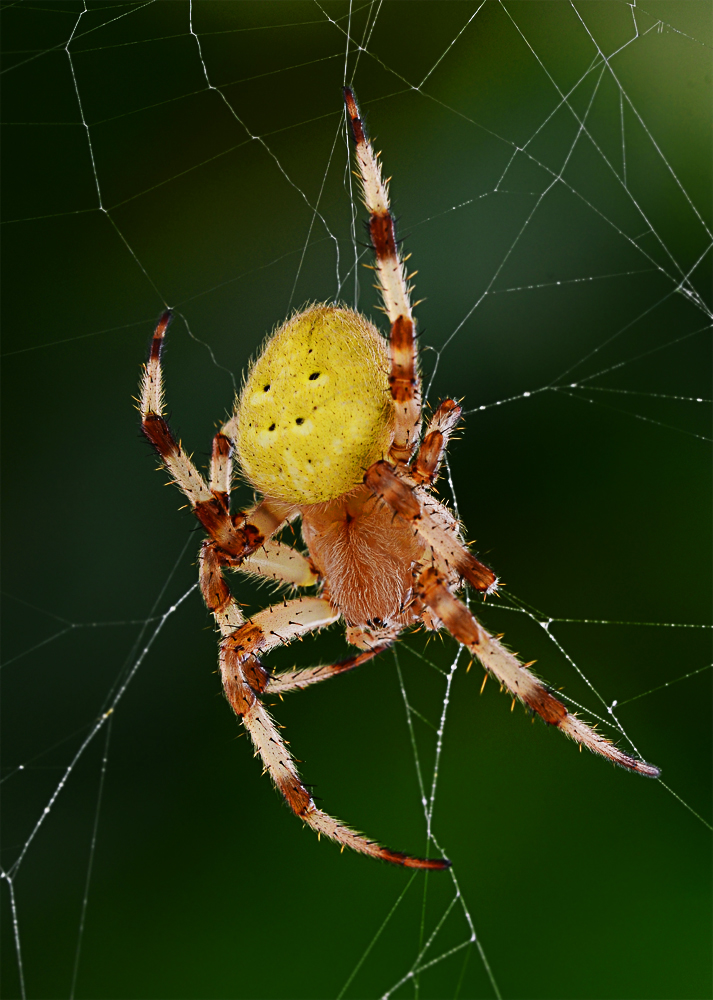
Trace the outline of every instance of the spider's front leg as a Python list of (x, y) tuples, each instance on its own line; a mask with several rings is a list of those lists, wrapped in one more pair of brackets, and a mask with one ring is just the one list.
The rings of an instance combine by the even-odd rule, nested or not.
[(165, 335), (171, 320), (171, 313), (168, 309), (161, 317), (154, 332), (150, 348), (149, 358), (143, 370), (140, 406), (143, 432), (158, 453), (164, 466), (189, 501), (193, 512), (206, 530), (235, 565), (261, 545), (267, 536), (277, 530), (280, 522), (267, 504), (259, 506), (250, 522), (241, 515), (231, 519), (228, 509), (232, 444), (222, 432), (217, 435), (213, 450), (210, 487), (171, 432), (164, 415), (163, 382), (161, 359)]
[(365, 131), (357, 103), (351, 88), (344, 87), (344, 97), (351, 130), (356, 147), (356, 156), (366, 207), (370, 214), (369, 231), (376, 260), (375, 270), (386, 313), (391, 324), (390, 341), (391, 370), (389, 380), (391, 394), (395, 404), (395, 422), (393, 442), (389, 453), (392, 460), (401, 466), (408, 464), (419, 437), (421, 422), (421, 387), (415, 343), (415, 326), (410, 298), (409, 278), (414, 275), (407, 275), (397, 244), (387, 184), (382, 177), (380, 165)]

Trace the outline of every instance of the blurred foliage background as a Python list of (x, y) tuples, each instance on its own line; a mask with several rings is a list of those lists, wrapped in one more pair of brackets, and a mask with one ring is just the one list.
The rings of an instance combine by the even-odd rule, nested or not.
[[(220, 694), (214, 632), (193, 584), (199, 533), (140, 436), (132, 398), (154, 321), (166, 303), (178, 311), (165, 357), (171, 423), (199, 462), (206, 462), (215, 425), (228, 413), (244, 367), (272, 327), (305, 301), (341, 298), (378, 317), (369, 271), (354, 267), (352, 204), (361, 253), (364, 215), (350, 176), (340, 90), (347, 70), (391, 182), (399, 228), (417, 270), (418, 313), (430, 399), (463, 395), (468, 414), (450, 462), (460, 514), (480, 553), (508, 584), (502, 599), (482, 609), (484, 621), (594, 718), (616, 699), (618, 719), (642, 756), (662, 767), (664, 785), (614, 770), (527, 717), (462, 661), (449, 694), (433, 826), (461, 892), (422, 962), (461, 948), (397, 988), (395, 997), (493, 997), (494, 989), (464, 916), (467, 911), (504, 997), (710, 997), (710, 680), (710, 422), (710, 328), (710, 6), (705, 2), (458, 2), (197, 2), (40, 1), (3, 4), (4, 92), (4, 805), (3, 870), (11, 875), (26, 992), (29, 997), (337, 997), (398, 898), (399, 905), (346, 990), (348, 998), (380, 996), (405, 977), (455, 895), (451, 876), (416, 877), (319, 844), (281, 805)], [(390, 653), (347, 677), (285, 700), (277, 714), (325, 808), (397, 849), (424, 851), (426, 830), (396, 659)], [(410, 636), (398, 649), (427, 790), (455, 642)], [(21, 995), (8, 880), (3, 881), (4, 996)], [(340, 656), (344, 641), (335, 630), (272, 658), (282, 666)], [(126, 679), (130, 680), (109, 721), (75, 755)], [(236, 581), (238, 597), (253, 609), (270, 596)]]

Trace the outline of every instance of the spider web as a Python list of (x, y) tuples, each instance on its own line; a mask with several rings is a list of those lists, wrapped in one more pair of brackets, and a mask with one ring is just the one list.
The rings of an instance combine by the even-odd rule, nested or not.
[[(38, 3), (5, 3), (5, 360), (6, 454), (14, 488), (6, 499), (3, 793), (4, 996), (703, 997), (710, 995), (710, 566), (710, 357), (710, 10), (699, 3), (315, 3)], [(130, 402), (155, 316), (168, 303), (177, 311), (165, 362), (172, 422), (200, 463), (263, 334), (304, 301), (341, 299), (375, 313), (340, 101), (343, 80), (352, 81), (389, 175), (400, 228), (416, 266), (424, 367), (430, 400), (465, 396), (466, 421), (441, 483), (482, 556), (507, 583), (499, 599), (473, 608), (584, 715), (664, 770), (658, 783), (614, 771), (511, 707), (454, 644), (417, 635), (354, 674), (284, 700), (276, 712), (326, 809), (397, 849), (443, 851), (455, 863), (449, 874), (423, 877), (340, 854), (299, 829), (253, 761), (217, 689), (215, 640), (194, 582), (197, 536), (141, 443)], [(344, 651), (335, 631), (276, 655), (277, 664), (324, 662)], [(254, 608), (271, 596), (239, 584), (238, 597)]]

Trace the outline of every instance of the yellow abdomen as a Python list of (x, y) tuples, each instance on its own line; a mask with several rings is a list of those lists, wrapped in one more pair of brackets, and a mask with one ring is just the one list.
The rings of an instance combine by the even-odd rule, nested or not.
[(236, 444), (237, 455), (246, 477), (261, 493), (294, 503), (311, 504), (334, 499), (361, 483), (367, 467), (388, 454), (393, 435), (394, 409), (388, 383), (389, 364), (387, 343), (372, 324), (354, 310), (331, 306), (314, 306), (288, 320), (271, 338), (250, 371), (238, 402)]

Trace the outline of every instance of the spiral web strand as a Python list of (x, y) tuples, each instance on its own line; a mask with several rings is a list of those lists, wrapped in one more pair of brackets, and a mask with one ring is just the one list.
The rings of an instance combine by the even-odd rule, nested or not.
[[(284, 273), (285, 297), (272, 321), (302, 302), (314, 253), (324, 265), (328, 297), (368, 309), (372, 300), (360, 266), (370, 261), (360, 233), (362, 214), (349, 168), (344, 119), (334, 112), (319, 147), (325, 157), (304, 163), (292, 158), (283, 133), (310, 132), (322, 117), (289, 95), (290, 81), (330, 65), (336, 83), (354, 83), (361, 97), (378, 71), (377, 94), (363, 105), (375, 120), (383, 103), (409, 95), (418, 111), (444, 122), (454, 116), (473, 133), (490, 135), (511, 148), (488, 183), (466, 179), (464, 198), (448, 205), (440, 198), (420, 197), (421, 216), (401, 221), (408, 252), (423, 235), (439, 240), (442, 226), (492, 202), (517, 196), (518, 217), (507, 217), (507, 237), (494, 248), (479, 279), (460, 291), (446, 328), (435, 329), (434, 293), (422, 276), (429, 323), (422, 340), (427, 395), (447, 390), (453, 357), (468, 344), (478, 348), (480, 319), (491, 303), (526, 296), (614, 288), (657, 279), (649, 298), (558, 359), (496, 396), (468, 390), (465, 439), (454, 461), (479, 444), (481, 421), (552, 400), (565, 406), (586, 404), (597, 420), (644, 424), (647, 434), (681, 436), (702, 449), (711, 441), (710, 422), (697, 416), (712, 400), (673, 378), (661, 388), (645, 386), (636, 375), (642, 363), (701, 343), (713, 326), (704, 275), (713, 247), (711, 228), (640, 99), (622, 78), (621, 62), (633, 53), (655, 62), (654, 38), (675, 40), (676, 52), (695, 51), (708, 42), (635, 4), (618, 4), (614, 28), (592, 17), (586, 5), (566, 4), (569, 31), (577, 38), (578, 68), (566, 86), (559, 82), (540, 35), (519, 5), (489, 1), (454, 5), (457, 16), (424, 65), (408, 73), (388, 4), (303, 4), (294, 20), (273, 9), (263, 23), (227, 29), (192, 2), (180, 11), (180, 30), (161, 32), (161, 5), (64, 4), (51, 12), (66, 19), (65, 39), (39, 51), (10, 53), (6, 80), (24, 72), (26, 81), (47, 59), (65, 59), (92, 180), (91, 205), (58, 212), (21, 213), (5, 221), (19, 228), (93, 213), (106, 222), (115, 239), (115, 253), (135, 270), (146, 314), (116, 312), (125, 323), (92, 325), (52, 340), (41, 328), (5, 351), (8, 361), (103, 343), (129, 333), (138, 345), (161, 307), (174, 307), (192, 346), (206, 359), (205, 369), (232, 392), (239, 383), (232, 359), (199, 305), (223, 309), (266, 273)], [(84, 728), (65, 727), (56, 742), (38, 741), (32, 753), (5, 754), (3, 784), (22, 783), (44, 758), (63, 762), (20, 841), (6, 846), (1, 876), (7, 892), (16, 978), (6, 995), (35, 996), (37, 949), (26, 947), (24, 882), (38, 847), (72, 785), (84, 779), (85, 761), (92, 752), (99, 757), (92, 789), (88, 848), (76, 868), (81, 885), (66, 990), (80, 997), (111, 783), (117, 724), (133, 711), (126, 696), (161, 654), (153, 647), (183, 620), (197, 587), (183, 575), (196, 535), (189, 535), (170, 568), (158, 571), (159, 593), (146, 615), (90, 620), (48, 609), (40, 593), (6, 582), (9, 607), (21, 609), (34, 628), (2, 663), (7, 672), (50, 655), (80, 635), (136, 633), (112, 679), (105, 679), (98, 711), (84, 716)], [(246, 150), (260, 150), (262, 169), (281, 179), (280, 197), (301, 209), (299, 234), (235, 272), (231, 266), (172, 300), (180, 279), (165, 272), (155, 246), (147, 243), (126, 206), (158, 202), (162, 192)], [(172, 44), (191, 46), (192, 88), (159, 101), (167, 116), (182, 103), (204, 95), (224, 106), (225, 148), (143, 183), (139, 169), (135, 192), (115, 200), (109, 193), (116, 180), (107, 167), (104, 126), (86, 79), (85, 61), (124, 46), (152, 51), (157, 65)], [(482, 995), (506, 995), (500, 946), (491, 919), (457, 862), (438, 885), (434, 876), (404, 881), (363, 934), (364, 949), (353, 940), (344, 952), (340, 997), (359, 996), (364, 974), (384, 963), (375, 957), (410, 906), (418, 924), (409, 955), (396, 951), (378, 988), (382, 997), (420, 996), (447, 989), (457, 996), (478, 960)], [(711, 674), (709, 661), (669, 661), (670, 672), (634, 690), (602, 685), (581, 645), (568, 638), (568, 625), (634, 637), (648, 630), (679, 636), (703, 634), (709, 626), (696, 621), (572, 617), (541, 611), (513, 593), (513, 585), (493, 607), (472, 606), (494, 630), (510, 630), (511, 619), (533, 628), (562, 667), (563, 700), (638, 754), (640, 739), (621, 710), (658, 692), (685, 691)], [(469, 665), (461, 649), (444, 659), (410, 639), (382, 660), (398, 691), (406, 724), (399, 738), (409, 743), (427, 848), (451, 856), (451, 846), (443, 833), (443, 782), (449, 780), (454, 687)], [(446, 98), (439, 84), (485, 19), (539, 69), (549, 95), (536, 124), (516, 140), (504, 137)], [(630, 254), (608, 270), (521, 280), (521, 255), (544, 210), (563, 193)], [(242, 79), (282, 84), (290, 114), (270, 128), (256, 128), (216, 69), (215, 43), (226, 35), (240, 44), (261, 30), (279, 40), (281, 31), (320, 33), (330, 50), (304, 60), (281, 50), (265, 70)], [(633, 152), (643, 136), (664, 176), (662, 191), (687, 210), (691, 244), (682, 248), (642, 195)], [(712, 829), (695, 792), (667, 780), (663, 788), (701, 831)], [(606, 198), (571, 173), (584, 147), (613, 186)], [(442, 482), (456, 512), (469, 525), (463, 466), (449, 464)], [(617, 144), (603, 144), (597, 122), (601, 102), (614, 100), (621, 125)], [(647, 321), (674, 307), (679, 323), (653, 344), (640, 332)], [(204, 446), (182, 415), (185, 394), (168, 379), (177, 421), (196, 449)], [(566, 143), (558, 145), (547, 130), (563, 115), (574, 125)], [(150, 15), (157, 18), (146, 38), (131, 38), (132, 23)], [(335, 208), (331, 178), (339, 174), (345, 208)], [(425, 673), (439, 686), (428, 702), (420, 687)], [(398, 201), (399, 173), (385, 153), (384, 160)], [(87, 572), (111, 572), (91, 555)], [(216, 422), (221, 416), (208, 394), (205, 407)], [(115, 116), (124, 126), (134, 112), (124, 111)], [(501, 713), (503, 699), (482, 708)], [(643, 757), (666, 764), (642, 745)], [(254, 809), (247, 808), (242, 823), (251, 824)], [(391, 144), (384, 125), (377, 141)], [(540, 652), (543, 677), (552, 671)], [(429, 979), (443, 968), (450, 978)], [(468, 683), (481, 685), (474, 669)]]

